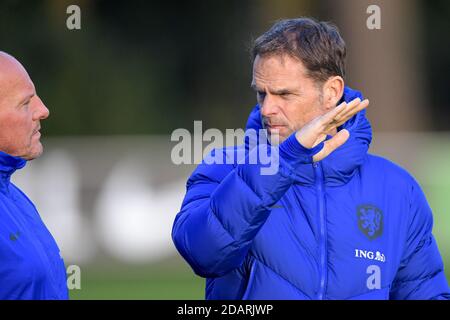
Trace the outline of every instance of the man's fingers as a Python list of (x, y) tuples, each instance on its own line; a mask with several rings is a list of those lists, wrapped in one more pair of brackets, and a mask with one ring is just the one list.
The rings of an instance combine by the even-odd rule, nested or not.
[[(325, 129), (324, 131), (327, 132), (342, 125), (343, 124), (348, 120), (354, 116), (355, 114), (368, 107), (369, 103), (369, 99), (366, 99), (361, 102), (357, 104), (353, 105), (349, 108), (348, 108), (343, 112), (338, 121), (334, 121), (328, 124)], [(352, 102), (355, 101), (354, 99)]]
[[(325, 114), (315, 119), (296, 132), (296, 139), (305, 147), (310, 149), (325, 139), (326, 135), (332, 130), (341, 125), (356, 113), (367, 107), (368, 103), (368, 100), (361, 101), (358, 97), (347, 104), (345, 101)], [(331, 140), (325, 142), (326, 147), (315, 156), (321, 159), (325, 157), (345, 141), (348, 137), (348, 133), (337, 133)]]
[(335, 134), (331, 139), (324, 142), (324, 146), (320, 152), (313, 156), (313, 161), (316, 162), (321, 160), (328, 156), (329, 154), (345, 143), (348, 139), (350, 135), (348, 130), (344, 129)]
[(301, 144), (307, 148), (311, 148), (322, 141), (319, 141), (321, 136), (325, 133), (324, 128), (334, 117), (340, 113), (345, 111), (347, 104), (346, 102), (342, 102), (342, 103), (325, 114), (316, 118), (307, 124), (302, 128), (296, 132), (296, 138)]
[(346, 102), (342, 102), (341, 104), (329, 111), (324, 115), (322, 116), (321, 121), (324, 124), (326, 124), (333, 121), (333, 119), (339, 118), (341, 113), (342, 114), (345, 113), (348, 107), (348, 105)]
[(334, 122), (336, 122), (342, 119), (347, 114), (361, 103), (361, 99), (359, 98), (355, 98), (357, 99), (353, 99), (351, 102), (347, 103), (345, 108), (341, 111), (333, 118)]
[(316, 146), (320, 143), (326, 139), (327, 135), (325, 134), (320, 134), (317, 139), (312, 146), (312, 148)]
[[(357, 106), (361, 101), (358, 97), (350, 102), (349, 103), (343, 102), (339, 105), (331, 110), (321, 117), (320, 123), (322, 126), (322, 130), (327, 127), (336, 123), (343, 119), (344, 115), (347, 114)], [(325, 130), (323, 131), (327, 131), (329, 130)]]
[(346, 118), (346, 120), (350, 119), (353, 115), (362, 110), (368, 107), (369, 103), (369, 99), (365, 99), (353, 108), (351, 109), (346, 110), (344, 114), (342, 115), (342, 119)]

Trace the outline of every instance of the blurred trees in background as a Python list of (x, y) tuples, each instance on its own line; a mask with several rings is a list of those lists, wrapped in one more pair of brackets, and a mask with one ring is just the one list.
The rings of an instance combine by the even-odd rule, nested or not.
[[(222, 129), (244, 126), (249, 112), (255, 101), (253, 92), (249, 87), (252, 69), (248, 50), (253, 39), (266, 30), (277, 19), (310, 14), (321, 19), (335, 21), (338, 25), (344, 15), (339, 13), (339, 8), (352, 9), (345, 1), (238, 1), (207, 1), (171, 2), (157, 1), (70, 1), (64, 0), (30, 1), (2, 0), (0, 7), (0, 49), (17, 57), (27, 68), (41, 96), (51, 111), (51, 116), (43, 126), (44, 134), (53, 136), (68, 135), (153, 134), (167, 134), (180, 127), (192, 130), (193, 120), (204, 120), (204, 128), (211, 127)], [(415, 36), (423, 46), (422, 60), (424, 73), (421, 81), (428, 90), (426, 105), (420, 104), (432, 121), (426, 129), (449, 130), (450, 97), (447, 92), (447, 75), (450, 71), (450, 47), (446, 44), (450, 27), (450, 2), (443, 0), (428, 2), (422, 1), (416, 2), (423, 30)], [(66, 29), (66, 7), (71, 4), (79, 4), (82, 14), (82, 29), (77, 32)], [(358, 84), (358, 76), (352, 76), (353, 84)]]

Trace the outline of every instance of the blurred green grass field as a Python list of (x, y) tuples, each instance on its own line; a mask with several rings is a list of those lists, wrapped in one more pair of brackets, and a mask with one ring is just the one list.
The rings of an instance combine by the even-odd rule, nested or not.
[(81, 267), (81, 290), (70, 290), (70, 299), (122, 299), (126, 300), (130, 299), (134, 299), (138, 300), (143, 299), (155, 300), (172, 299), (186, 299), (191, 300), (204, 299), (204, 280), (194, 274), (187, 264), (178, 257), (174, 257), (149, 266), (116, 266), (112, 268), (106, 266), (102, 268), (98, 266), (91, 266)]

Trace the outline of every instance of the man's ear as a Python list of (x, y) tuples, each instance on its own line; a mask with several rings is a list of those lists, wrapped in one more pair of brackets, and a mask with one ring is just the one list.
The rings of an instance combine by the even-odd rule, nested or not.
[(335, 107), (341, 98), (343, 94), (345, 84), (343, 78), (339, 76), (333, 76), (328, 79), (324, 84), (323, 88), (324, 96), (324, 101), (323, 101), (325, 105), (327, 110), (332, 108)]

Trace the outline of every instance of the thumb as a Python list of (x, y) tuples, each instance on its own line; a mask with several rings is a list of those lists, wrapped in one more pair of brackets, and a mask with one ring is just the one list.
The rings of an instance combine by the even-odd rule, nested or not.
[(316, 162), (321, 160), (328, 156), (329, 154), (345, 143), (348, 139), (350, 135), (349, 131), (345, 129), (341, 130), (329, 140), (325, 141), (322, 150), (313, 156), (313, 161)]

